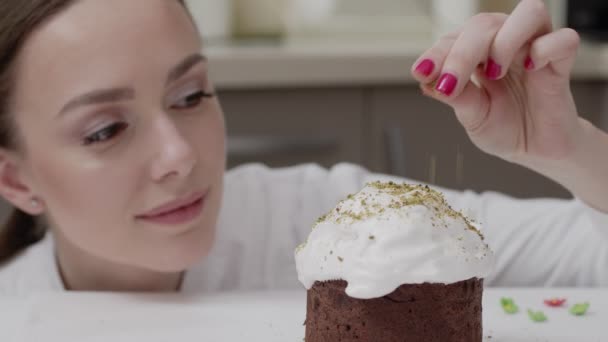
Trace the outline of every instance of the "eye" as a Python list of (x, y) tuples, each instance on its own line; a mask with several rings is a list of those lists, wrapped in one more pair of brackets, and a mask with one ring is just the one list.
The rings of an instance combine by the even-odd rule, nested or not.
[(215, 96), (215, 94), (206, 92), (202, 90), (200, 90), (189, 94), (185, 96), (171, 106), (171, 109), (180, 110), (193, 108), (197, 106), (201, 103), (204, 98), (211, 98)]
[(91, 145), (104, 142), (109, 140), (118, 135), (128, 127), (128, 124), (123, 122), (118, 122), (107, 126), (85, 137), (83, 141), (83, 145), (88, 146), (86, 145)]

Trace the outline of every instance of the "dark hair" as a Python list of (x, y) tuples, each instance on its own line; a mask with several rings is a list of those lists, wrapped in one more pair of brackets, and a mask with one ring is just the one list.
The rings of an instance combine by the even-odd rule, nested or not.
[[(75, 3), (78, 0), (0, 0), (0, 12), (3, 16), (0, 20), (0, 148), (18, 150), (18, 133), (13, 116), (10, 114), (11, 108), (12, 87), (14, 83), (14, 72), (17, 57), (22, 47), (30, 34), (46, 20)], [(46, 230), (46, 225), (35, 217), (15, 208), (8, 218), (4, 226), (0, 228), (0, 265), (9, 261), (29, 246), (39, 241), (44, 237)], [(178, 0), (182, 5), (186, 6), (183, 0)]]

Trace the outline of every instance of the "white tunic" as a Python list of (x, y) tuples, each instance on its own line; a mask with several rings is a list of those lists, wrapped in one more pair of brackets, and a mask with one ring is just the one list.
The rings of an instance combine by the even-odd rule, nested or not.
[[(225, 193), (218, 225), (218, 238), (209, 256), (187, 272), (182, 290), (187, 293), (223, 291), (292, 289), (301, 288), (295, 271), (294, 248), (305, 240), (316, 218), (331, 209), (348, 194), (358, 192), (369, 180), (405, 180), (391, 176), (373, 174), (358, 166), (342, 163), (329, 170), (311, 164), (279, 169), (271, 169), (258, 164), (250, 164), (228, 171), (225, 180)], [(439, 189), (444, 192), (451, 205), (482, 224), (487, 241), (495, 252), (497, 261), (493, 274), (485, 280), (487, 286), (608, 286), (608, 214), (599, 212), (576, 200), (538, 199), (522, 200), (491, 192), (479, 194), (469, 191), (461, 192)], [(48, 233), (45, 239), (31, 247), (10, 263), (0, 269), (0, 295), (25, 295), (40, 291), (64, 291), (54, 257), (53, 237)]]

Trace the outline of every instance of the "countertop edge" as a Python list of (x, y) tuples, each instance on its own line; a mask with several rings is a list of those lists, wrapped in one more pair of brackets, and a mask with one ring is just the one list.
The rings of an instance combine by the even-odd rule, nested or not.
[[(256, 47), (240, 46), (228, 48), (210, 48), (206, 50), (212, 80), (218, 89), (238, 89), (288, 87), (320, 87), (343, 86), (388, 85), (414, 85), (416, 81), (410, 73), (410, 69), (425, 48), (424, 43), (405, 47), (389, 46), (380, 46), (349, 48), (308, 45)], [(572, 75), (572, 80), (597, 81), (608, 81), (608, 46), (591, 44), (582, 44)]]

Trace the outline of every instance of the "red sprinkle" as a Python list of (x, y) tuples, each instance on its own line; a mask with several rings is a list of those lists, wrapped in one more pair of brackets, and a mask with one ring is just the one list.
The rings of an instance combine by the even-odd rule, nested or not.
[(566, 301), (566, 299), (564, 298), (550, 298), (552, 299), (548, 299), (544, 300), (544, 302), (547, 306), (554, 307), (562, 307)]

